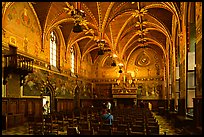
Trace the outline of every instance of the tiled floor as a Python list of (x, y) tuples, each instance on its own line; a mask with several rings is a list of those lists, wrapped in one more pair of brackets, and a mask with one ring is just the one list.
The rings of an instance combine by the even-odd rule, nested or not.
[[(172, 124), (171, 125), (170, 121), (161, 116), (156, 114), (157, 113), (153, 113), (155, 117), (158, 121), (160, 128), (160, 135), (164, 135), (165, 131), (166, 133), (166, 135), (181, 135), (181, 130), (174, 128)], [(14, 128), (11, 128), (7, 130), (4, 130), (2, 131), (2, 135), (32, 135), (28, 133), (28, 127), (26, 122), (23, 126), (19, 126)], [(66, 135), (66, 130), (63, 132), (59, 132), (59, 135)]]
[(172, 123), (164, 117), (161, 116), (154, 112), (153, 113), (153, 114), (158, 121), (158, 123), (160, 128), (159, 132), (160, 130), (160, 135), (165, 135), (163, 134), (170, 135), (181, 135), (181, 131), (182, 133), (181, 129), (176, 128), (172, 125), (174, 124)]

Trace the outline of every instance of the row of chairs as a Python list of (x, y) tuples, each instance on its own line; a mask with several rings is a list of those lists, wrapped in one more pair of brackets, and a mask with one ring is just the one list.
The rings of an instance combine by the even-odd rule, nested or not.
[[(88, 125), (88, 122), (83, 123), (79, 123), (79, 130), (82, 130), (82, 134), (95, 134), (102, 135), (106, 134), (111, 135), (143, 135), (147, 134), (146, 131), (146, 124), (144, 124), (145, 120), (145, 115), (142, 113), (145, 111), (125, 111), (127, 112), (126, 115), (121, 115), (125, 113), (118, 113), (120, 110), (117, 110), (117, 114), (116, 112), (112, 112), (114, 116), (113, 125), (101, 124), (98, 123), (97, 120), (95, 122), (92, 117), (92, 119), (89, 123)], [(124, 112), (122, 109), (121, 111)], [(128, 118), (129, 116), (129, 120)], [(115, 114), (117, 115), (114, 115)]]
[(30, 132), (33, 132), (33, 134), (58, 134), (58, 131), (63, 130), (66, 128), (67, 132), (67, 134), (78, 134), (78, 133), (76, 129), (77, 126), (80, 133), (81, 134), (99, 134), (97, 135), (104, 134), (114, 134), (112, 135), (119, 134), (123, 135), (132, 134), (139, 134), (137, 135), (146, 134), (156, 134), (156, 133), (152, 131), (157, 131), (150, 126), (154, 126), (155, 122), (151, 120), (153, 116), (151, 115), (151, 111), (150, 111), (143, 109), (132, 109), (122, 110), (118, 109), (112, 111), (113, 117), (114, 115), (113, 125), (106, 125), (106, 123), (101, 123), (101, 122), (98, 118), (100, 117), (97, 111), (94, 112), (88, 111), (81, 112), (78, 116), (76, 116), (71, 112), (62, 112), (37, 118), (32, 117), (28, 117), (29, 129)]
[(159, 126), (158, 122), (155, 117), (154, 117), (152, 112), (148, 109), (147, 109), (145, 113), (145, 117), (146, 131), (147, 135), (159, 135)]

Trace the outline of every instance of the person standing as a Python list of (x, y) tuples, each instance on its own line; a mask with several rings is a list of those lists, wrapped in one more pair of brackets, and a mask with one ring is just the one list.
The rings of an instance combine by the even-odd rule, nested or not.
[(111, 104), (108, 100), (107, 105), (107, 110), (111, 110)]
[(143, 103), (143, 99), (140, 103), (140, 108), (144, 108), (145, 106), (144, 101)]
[(46, 105), (45, 103), (43, 107), (44, 109), (44, 113), (45, 115), (49, 114), (50, 111), (49, 106), (49, 101), (46, 101)]

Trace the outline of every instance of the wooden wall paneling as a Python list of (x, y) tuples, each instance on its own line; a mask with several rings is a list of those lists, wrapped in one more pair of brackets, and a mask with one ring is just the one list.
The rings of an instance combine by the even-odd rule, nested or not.
[(63, 111), (63, 104), (64, 100), (63, 99), (59, 99), (58, 101), (59, 105), (59, 111)]
[(8, 114), (7, 116), (8, 108), (8, 100), (4, 98), (2, 98), (2, 129), (7, 129), (8, 126), (7, 122), (8, 124), (7, 118), (8, 120)]
[(56, 99), (57, 105), (57, 112), (61, 111), (60, 110), (60, 100), (58, 99)]
[(68, 104), (66, 99), (64, 102), (65, 107), (64, 105), (64, 111), (67, 111), (68, 109)]
[(20, 114), (24, 114), (25, 116), (26, 106), (26, 100), (19, 100), (18, 107), (18, 111)]
[(25, 122), (26, 118), (25, 120), (26, 112), (26, 100), (23, 99), (22, 101), (20, 98), (18, 105), (18, 111), (20, 115), (21, 113), (22, 117), (23, 117), (21, 122)]
[(29, 100), (27, 101), (28, 107), (28, 114), (33, 114), (33, 104), (31, 100)]
[(60, 106), (59, 111), (63, 110), (62, 109), (63, 102), (64, 101), (60, 100)]
[(8, 115), (7, 118), (7, 128), (10, 128), (14, 126), (15, 125), (14, 116), (12, 115)]
[(66, 111), (66, 107), (67, 105), (66, 100), (63, 100), (63, 111)]
[(61, 111), (61, 102), (62, 104), (61, 100), (58, 100), (59, 102), (58, 101), (59, 105), (59, 110), (57, 111)]
[(13, 117), (14, 122), (13, 120), (14, 124), (13, 122), (14, 126), (13, 124), (12, 127), (17, 127), (15, 126), (23, 125), (23, 124), (25, 120), (24, 115), (22, 114), (14, 114)]
[(17, 107), (18, 109), (17, 104), (17, 100), (14, 99), (13, 101), (13, 99), (9, 99), (9, 105), (8, 109), (9, 107), (8, 113), (11, 114), (16, 114), (17, 112)]
[(93, 103), (92, 99), (81, 99), (80, 103), (81, 101), (81, 107), (83, 108), (87, 108), (93, 105)]
[(6, 114), (8, 110), (8, 100), (6, 100), (2, 99), (2, 114)]
[(70, 111), (70, 100), (67, 100), (67, 111)]
[(68, 100), (68, 111), (73, 111), (74, 106), (73, 99), (69, 99), (71, 100)]
[(43, 108), (42, 101), (40, 100), (36, 100), (32, 103), (34, 103), (34, 111), (35, 109), (34, 113), (36, 117), (40, 117), (42, 114), (42, 106)]

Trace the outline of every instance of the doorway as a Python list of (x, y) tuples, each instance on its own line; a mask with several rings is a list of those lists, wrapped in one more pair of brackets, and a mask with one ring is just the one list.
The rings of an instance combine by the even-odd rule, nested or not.
[(49, 101), (49, 108), (48, 112), (50, 113), (50, 105), (51, 101), (50, 100), (50, 96), (45, 95), (44, 97), (43, 95), (43, 104), (42, 108), (46, 103), (46, 101)]

